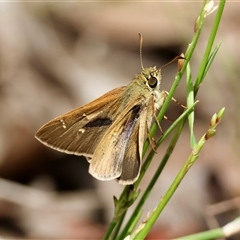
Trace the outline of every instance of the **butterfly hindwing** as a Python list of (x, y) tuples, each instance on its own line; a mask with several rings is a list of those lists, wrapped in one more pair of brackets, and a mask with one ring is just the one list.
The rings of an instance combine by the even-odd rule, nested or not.
[(141, 167), (142, 161), (142, 153), (144, 142), (146, 138), (147, 131), (147, 121), (151, 121), (151, 108), (144, 107), (141, 111), (141, 114), (137, 122), (134, 127), (132, 134), (129, 141), (132, 144), (128, 144), (127, 148), (126, 149), (122, 166), (122, 172), (119, 178), (117, 179), (120, 184), (125, 184), (123, 185), (132, 184), (136, 181), (137, 177), (138, 178)]
[[(140, 124), (139, 121), (140, 114), (142, 110), (141, 105), (130, 105), (131, 107), (123, 112), (109, 128), (100, 142), (92, 158), (90, 166), (89, 171), (92, 175), (98, 179), (103, 180), (108, 180), (118, 178), (122, 173), (122, 168), (126, 150), (128, 148), (133, 144), (136, 149), (138, 144), (138, 139), (133, 139), (139, 134), (133, 133), (138, 129)], [(134, 151), (134, 155), (136, 152), (139, 156), (139, 151)], [(130, 140), (134, 140), (133, 143), (130, 144)]]

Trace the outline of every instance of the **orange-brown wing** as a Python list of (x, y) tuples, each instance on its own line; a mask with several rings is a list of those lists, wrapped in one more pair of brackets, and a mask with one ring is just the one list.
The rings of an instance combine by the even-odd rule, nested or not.
[(111, 112), (112, 106), (117, 103), (117, 100), (123, 91), (124, 91), (125, 87), (120, 87), (113, 90), (107, 93), (95, 100), (81, 107), (75, 109), (69, 112), (54, 119), (47, 123), (38, 130), (35, 136), (38, 140), (47, 146), (62, 152), (78, 155), (82, 155), (87, 157), (91, 157), (97, 145), (109, 127), (115, 119)]

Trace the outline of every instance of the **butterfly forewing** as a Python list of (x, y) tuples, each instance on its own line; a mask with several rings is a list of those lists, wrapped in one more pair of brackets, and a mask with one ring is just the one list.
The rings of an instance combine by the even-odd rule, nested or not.
[[(52, 120), (39, 129), (35, 136), (40, 141), (46, 145), (60, 151), (77, 155), (82, 155), (90, 157), (93, 153), (96, 147), (109, 127), (110, 127), (115, 118), (114, 113), (111, 112), (111, 107), (119, 97), (125, 88), (126, 87), (120, 87), (122, 88), (117, 88), (105, 94), (99, 98), (88, 104), (82, 107), (78, 108), (59, 117)], [(103, 100), (107, 98), (109, 99), (109, 101)], [(92, 137), (94, 132), (94, 138)]]

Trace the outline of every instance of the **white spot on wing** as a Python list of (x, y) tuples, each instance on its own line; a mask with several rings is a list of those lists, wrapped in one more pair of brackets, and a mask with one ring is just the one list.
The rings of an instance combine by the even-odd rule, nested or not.
[(61, 119), (60, 121), (62, 124), (62, 126), (65, 130), (67, 127), (63, 119)]
[(84, 130), (86, 129), (82, 128), (78, 130), (78, 132), (83, 133), (86, 131)]

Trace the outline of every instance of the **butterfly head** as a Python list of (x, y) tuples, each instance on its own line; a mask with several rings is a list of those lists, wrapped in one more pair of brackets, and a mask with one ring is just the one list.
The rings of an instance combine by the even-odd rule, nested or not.
[(142, 73), (142, 77), (143, 75), (145, 81), (144, 81), (146, 85), (149, 89), (151, 92), (151, 90), (160, 89), (161, 77), (162, 77), (161, 70), (162, 69), (158, 69), (155, 67), (149, 67), (151, 68), (147, 68), (143, 69)]

